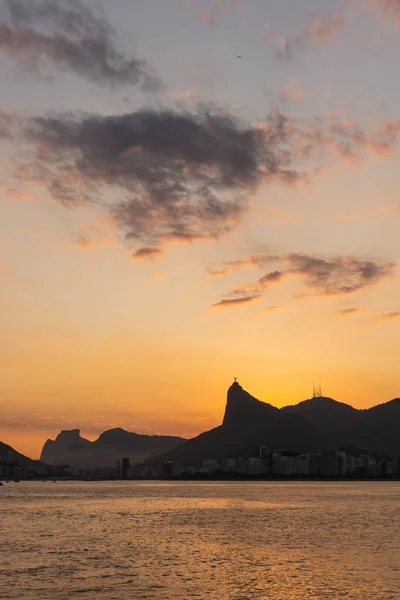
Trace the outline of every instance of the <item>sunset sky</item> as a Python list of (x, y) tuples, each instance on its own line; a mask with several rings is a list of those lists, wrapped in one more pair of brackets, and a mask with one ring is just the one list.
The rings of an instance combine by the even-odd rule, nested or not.
[(324, 394), (362, 409), (400, 396), (400, 283), (399, 279), (400, 173), (400, 2), (395, 0), (0, 0), (0, 440), (36, 459), (46, 438), (53, 437), (62, 429), (80, 428), (83, 435), (93, 440), (102, 430), (118, 426), (137, 432), (192, 436), (221, 422), (227, 388), (235, 377), (253, 395), (276, 406), (296, 403), (312, 395), (313, 381), (320, 383)]

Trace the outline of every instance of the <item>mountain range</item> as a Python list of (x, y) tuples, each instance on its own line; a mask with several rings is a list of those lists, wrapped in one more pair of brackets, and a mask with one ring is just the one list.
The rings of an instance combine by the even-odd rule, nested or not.
[(224, 417), (221, 425), (194, 438), (161, 455), (149, 458), (146, 463), (150, 465), (158, 465), (165, 461), (171, 461), (178, 466), (200, 465), (204, 459), (254, 455), (254, 448), (263, 444), (272, 450), (285, 449), (300, 452), (314, 452), (333, 447), (355, 447), (386, 455), (400, 455), (400, 398), (369, 409), (358, 410), (346, 404), (324, 397), (313, 398), (292, 406), (287, 406), (280, 409), (258, 400), (246, 391), (235, 381), (228, 390)]
[(166, 452), (171, 450), (183, 442), (183, 438), (171, 436), (143, 435), (126, 431), (120, 428), (115, 428), (104, 432), (93, 442), (81, 437), (79, 429), (61, 431), (55, 440), (47, 439), (42, 450), (40, 460), (50, 465), (69, 465), (73, 468), (114, 467), (117, 460), (128, 456), (132, 462), (142, 462), (150, 456)]
[[(225, 411), (221, 425), (189, 440), (173, 436), (141, 435), (118, 428), (105, 431), (93, 442), (81, 437), (79, 429), (63, 431), (53, 440), (46, 440), (39, 460), (50, 465), (67, 464), (74, 468), (114, 467), (116, 461), (128, 456), (132, 462), (144, 462), (150, 466), (159, 466), (165, 461), (171, 461), (177, 466), (201, 465), (203, 460), (210, 458), (220, 459), (228, 457), (253, 456), (261, 444), (273, 450), (284, 449), (299, 452), (315, 452), (334, 447), (339, 448), (352, 447), (383, 455), (400, 456), (400, 399), (398, 398), (368, 409), (357, 410), (351, 406), (326, 397), (317, 397), (279, 409), (252, 396), (235, 381), (228, 389)], [(13, 452), (14, 460), (23, 464), (30, 460), (0, 442), (0, 456)]]

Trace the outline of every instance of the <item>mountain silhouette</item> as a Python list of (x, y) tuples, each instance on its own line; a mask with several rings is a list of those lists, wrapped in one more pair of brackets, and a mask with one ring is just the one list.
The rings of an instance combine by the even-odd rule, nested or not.
[(367, 409), (358, 410), (346, 404), (338, 402), (332, 399), (322, 397), (308, 400), (293, 406), (288, 406), (281, 409), (284, 413), (303, 417), (320, 431), (326, 447), (332, 447), (355, 446), (361, 448), (367, 448), (371, 451), (383, 454), (394, 455), (400, 454), (400, 399), (395, 399), (386, 403)]
[(9, 445), (2, 442), (0, 442), (0, 463), (7, 464), (12, 464), (21, 466), (30, 470), (34, 470), (38, 467), (44, 467), (43, 463), (33, 460), (22, 454), (18, 452), (13, 448)]
[(400, 455), (400, 398), (368, 409), (358, 410), (349, 405), (327, 397), (319, 397), (306, 400), (297, 404), (279, 409), (252, 396), (235, 381), (228, 389), (225, 411), (221, 425), (188, 440), (178, 437), (141, 435), (118, 428), (105, 431), (93, 442), (81, 437), (79, 429), (61, 432), (55, 440), (47, 440), (42, 451), (41, 460), (52, 465), (66, 464), (76, 468), (108, 467), (115, 466), (115, 461), (127, 456), (134, 462), (144, 462), (151, 466), (158, 466), (165, 461), (171, 461), (178, 466), (201, 465), (203, 460), (210, 458), (221, 459), (229, 457), (254, 455), (259, 445), (264, 445), (273, 450), (284, 449), (296, 452), (315, 452), (334, 447), (338, 448), (351, 447), (384, 455)]
[(40, 459), (44, 462), (51, 465), (58, 464), (68, 464), (63, 460), (68, 452), (69, 448), (76, 445), (81, 449), (85, 446), (90, 445), (90, 441), (80, 436), (80, 429), (75, 429), (73, 430), (64, 430), (60, 432), (54, 441), (50, 439), (47, 440), (44, 445), (41, 454)]
[(115, 428), (104, 432), (93, 442), (81, 437), (79, 429), (61, 431), (55, 440), (47, 440), (42, 448), (41, 460), (51, 465), (69, 465), (74, 468), (108, 467), (115, 466), (116, 461), (128, 456), (132, 462), (141, 462), (150, 456), (168, 451), (185, 441), (183, 438), (172, 436), (143, 435), (126, 431), (120, 428)]
[(145, 463), (156, 466), (165, 461), (171, 461), (178, 466), (201, 465), (203, 460), (210, 458), (218, 459), (248, 455), (248, 450), (263, 444), (272, 450), (285, 449), (297, 452), (310, 452), (319, 451), (332, 447), (351, 447), (364, 448), (376, 453), (392, 455), (400, 455), (400, 398), (369, 409), (358, 410), (348, 405), (326, 397), (313, 398), (292, 406), (287, 406), (280, 409), (260, 401), (249, 394), (235, 381), (228, 390), (224, 417), (221, 425), (196, 437), (161, 455), (149, 458)]
[(238, 382), (234, 382), (228, 390), (226, 407), (223, 421), (221, 425), (190, 440), (162, 455), (150, 458), (146, 462), (151, 465), (156, 465), (164, 461), (171, 461), (180, 466), (200, 465), (204, 459), (211, 458), (221, 459), (247, 453), (246, 449), (255, 445), (266, 445), (272, 448), (288, 448), (301, 452), (307, 449), (316, 450), (322, 443), (318, 429), (300, 416), (287, 414), (269, 404), (263, 403), (252, 396), (241, 387)]

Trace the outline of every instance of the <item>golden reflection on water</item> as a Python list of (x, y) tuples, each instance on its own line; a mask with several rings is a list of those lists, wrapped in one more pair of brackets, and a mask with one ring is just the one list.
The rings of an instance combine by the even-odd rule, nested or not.
[(253, 599), (286, 600), (329, 599), (386, 600), (400, 598), (400, 483), (209, 483), (109, 482), (103, 483), (30, 483), (8, 484), (1, 488), (1, 527), (0, 598), (24, 600), (77, 598), (108, 600), (142, 599), (164, 600), (197, 598), (203, 600), (248, 600)]

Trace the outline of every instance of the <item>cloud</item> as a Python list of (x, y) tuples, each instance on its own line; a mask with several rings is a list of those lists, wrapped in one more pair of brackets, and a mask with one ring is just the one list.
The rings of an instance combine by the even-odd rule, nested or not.
[[(191, 104), (189, 109), (144, 109), (134, 112), (107, 116), (83, 113), (54, 113), (39, 117), (20, 117), (13, 115), (9, 131), (19, 130), (15, 138), (29, 144), (31, 154), (23, 153), (25, 162), (18, 165), (18, 185), (34, 183), (47, 186), (53, 199), (65, 205), (96, 204), (105, 209), (129, 239), (140, 247), (158, 248), (167, 242), (215, 239), (227, 233), (240, 223), (254, 193), (264, 184), (278, 182), (288, 185), (309, 180), (318, 165), (335, 156), (345, 161), (358, 162), (367, 156), (391, 152), (400, 137), (400, 120), (383, 121), (367, 133), (346, 116), (329, 115), (326, 120), (298, 121), (281, 113), (271, 113), (263, 123), (242, 122), (233, 112), (211, 105)], [(240, 260), (240, 268), (259, 267), (259, 256)], [(225, 273), (239, 265), (225, 263)]]
[(269, 116), (269, 123), (280, 131), (293, 162), (297, 160), (318, 160), (321, 165), (328, 156), (337, 156), (346, 163), (358, 164), (368, 156), (386, 156), (392, 154), (400, 137), (400, 119), (384, 120), (373, 125), (369, 131), (364, 129), (350, 117), (342, 114), (330, 113), (325, 119), (315, 118), (308, 123), (301, 122), (278, 112)]
[(24, 186), (20, 187), (10, 186), (12, 187), (7, 187), (4, 191), (4, 195), (9, 199), (15, 201), (22, 201), (30, 199), (34, 198), (33, 197), (33, 195), (23, 187)]
[(285, 258), (290, 267), (287, 273), (293, 273), (303, 275), (307, 287), (325, 295), (335, 295), (348, 294), (360, 290), (366, 286), (380, 281), (393, 273), (394, 264), (384, 261), (361, 260), (354, 257), (341, 257), (323, 258), (299, 254), (291, 254)]
[(394, 311), (380, 314), (379, 317), (379, 318), (387, 320), (390, 320), (400, 318), (400, 310), (398, 310)]
[(107, 21), (98, 17), (80, 0), (67, 0), (57, 2), (52, 0), (4, 0), (0, 14), (0, 51), (14, 59), (17, 65), (29, 71), (41, 72), (51, 65), (62, 71), (72, 72), (79, 76), (103, 85), (119, 86), (124, 84), (131, 85), (139, 85), (145, 89), (155, 91), (159, 88), (160, 84), (144, 61), (133, 58), (128, 58), (117, 50), (114, 39), (115, 33)]
[(113, 217), (126, 233), (127, 238), (151, 247), (157, 247), (164, 242), (174, 240), (191, 241), (218, 237), (237, 225), (247, 207), (249, 196), (265, 182), (278, 181), (290, 184), (304, 179), (303, 174), (291, 169), (289, 156), (283, 148), (285, 133), (273, 124), (267, 128), (243, 123), (232, 114), (212, 107), (199, 106), (196, 111), (188, 112), (142, 110), (132, 113), (113, 116), (101, 116), (81, 114), (58, 114), (30, 119), (21, 125), (25, 139), (33, 146), (34, 154), (31, 161), (20, 169), (20, 176), (25, 182), (46, 181), (53, 198), (66, 205), (85, 203), (96, 203), (108, 206)]
[(206, 269), (208, 274), (210, 278), (222, 277), (228, 274), (230, 271), (228, 267), (222, 267), (219, 269), (215, 269), (207, 267)]
[(97, 225), (94, 225), (90, 223), (84, 223), (79, 226), (79, 230), (74, 239), (74, 246), (79, 250), (87, 251), (92, 250), (98, 247), (108, 247), (113, 245), (115, 241), (115, 233), (113, 225), (109, 220), (104, 219), (99, 221)]
[(133, 254), (132, 257), (133, 259), (140, 260), (151, 258), (154, 258), (163, 254), (163, 252), (160, 248), (154, 247), (142, 247)]
[(310, 17), (309, 23), (297, 33), (291, 36), (282, 37), (277, 41), (274, 33), (270, 29), (268, 35), (268, 40), (275, 45), (275, 56), (279, 59), (285, 61), (293, 61), (296, 50), (309, 46), (314, 46), (327, 45), (332, 43), (342, 34), (346, 21), (345, 15), (341, 14), (324, 15), (320, 14), (315, 14)]
[[(266, 273), (254, 283), (241, 285), (230, 290), (230, 295), (236, 299), (248, 298), (250, 294), (257, 297), (265, 294), (271, 285), (279, 283), (285, 278), (291, 276), (297, 276), (302, 278), (305, 286), (310, 290), (322, 296), (345, 295), (356, 292), (372, 284), (377, 283), (393, 274), (395, 264), (385, 261), (364, 260), (349, 256), (321, 257), (294, 253), (281, 256), (266, 255), (263, 262), (262, 257), (257, 257), (258, 265), (268, 262), (277, 262), (283, 265), (281, 269)], [(252, 257), (242, 260), (252, 262)], [(233, 261), (235, 263), (240, 265), (241, 261)]]
[(279, 282), (285, 274), (280, 271), (274, 271), (269, 273), (268, 273), (262, 277), (259, 281), (260, 284), (265, 284)]
[(226, 299), (228, 298), (223, 299), (216, 303), (211, 306), (215, 307), (233, 307), (241, 305), (250, 303), (256, 300), (260, 299), (261, 296), (259, 294), (255, 294), (255, 295), (240, 298)]
[(400, 26), (400, 4), (399, 0), (367, 0), (369, 4), (371, 4), (377, 8), (383, 16), (388, 18), (392, 20), (395, 19)]
[(266, 312), (274, 311), (283, 308), (283, 305), (271, 305), (266, 308), (265, 309)]
[(338, 314), (342, 316), (349, 316), (357, 313), (363, 310), (362, 308), (358, 307), (354, 307), (350, 308), (344, 309), (338, 311)]
[(292, 82), (283, 86), (281, 93), (281, 100), (287, 100), (293, 102), (301, 102), (304, 98), (304, 94), (302, 91), (298, 82)]
[(194, 0), (195, 10), (196, 14), (203, 22), (212, 27), (214, 27), (218, 24), (222, 17), (226, 15), (240, 5), (240, 0), (212, 0), (209, 8), (205, 10), (199, 10), (197, 3), (197, 0)]

